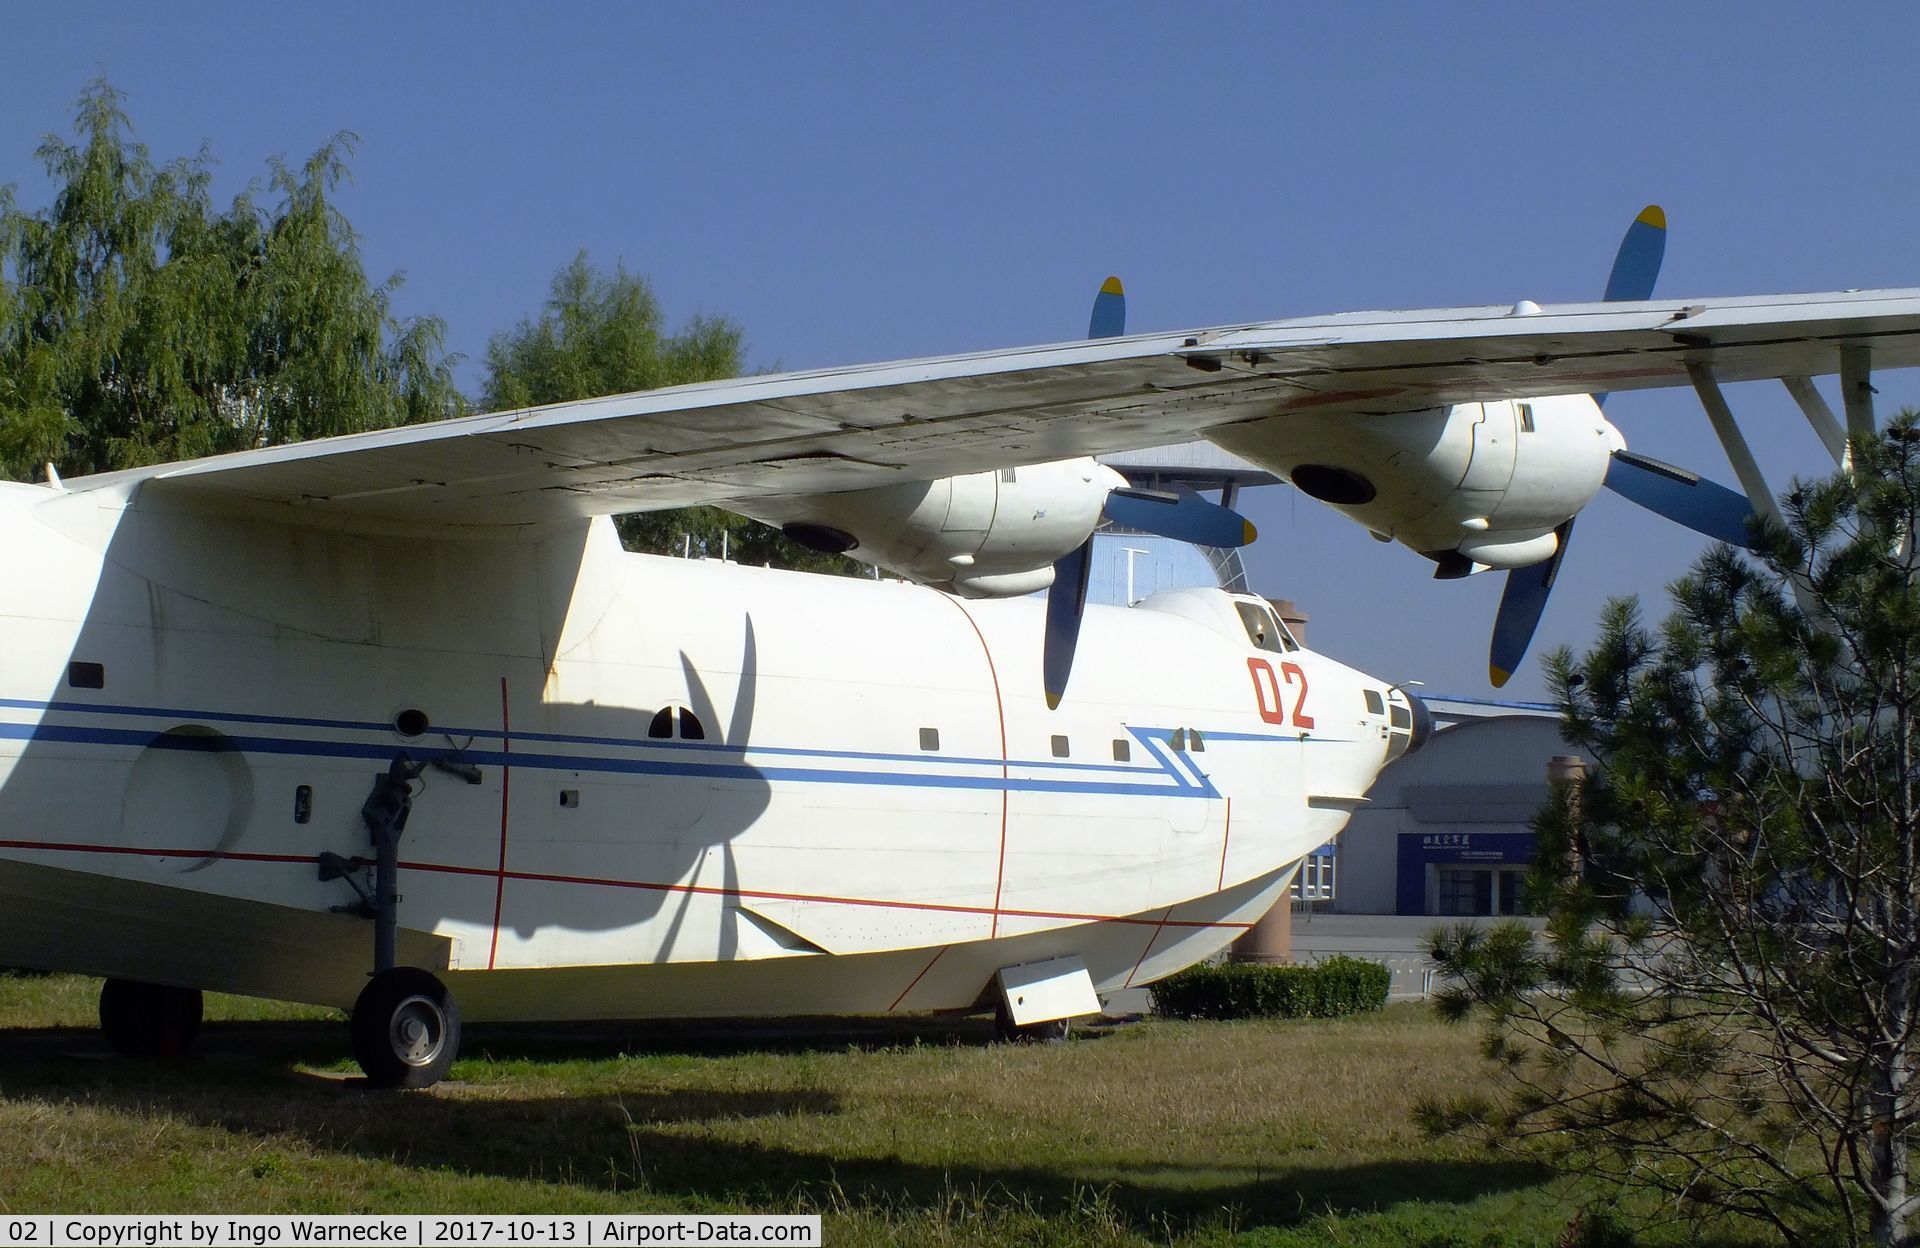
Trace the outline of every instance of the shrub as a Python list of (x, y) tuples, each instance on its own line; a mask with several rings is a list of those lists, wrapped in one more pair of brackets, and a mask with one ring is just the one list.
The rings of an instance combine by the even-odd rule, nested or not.
[(1315, 964), (1256, 964), (1228, 962), (1193, 966), (1150, 986), (1156, 1012), (1164, 1017), (1184, 1019), (1295, 1018), (1330, 1018), (1383, 1008), (1389, 991), (1391, 972), (1381, 964), (1340, 955)]

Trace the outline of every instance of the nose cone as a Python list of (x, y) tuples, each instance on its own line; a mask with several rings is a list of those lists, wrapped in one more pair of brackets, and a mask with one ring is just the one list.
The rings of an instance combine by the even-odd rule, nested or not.
[(1435, 728), (1433, 716), (1423, 699), (1409, 690), (1402, 689), (1402, 694), (1406, 697), (1412, 719), (1411, 736), (1403, 755), (1409, 755), (1419, 750), (1433, 735)]
[(1600, 417), (1601, 435), (1610, 453), (1617, 453), (1628, 449), (1623, 433), (1612, 422)]

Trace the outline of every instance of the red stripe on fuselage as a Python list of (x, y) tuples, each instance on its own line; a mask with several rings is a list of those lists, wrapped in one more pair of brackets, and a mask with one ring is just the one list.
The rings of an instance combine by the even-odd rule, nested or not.
[(1143, 950), (1123, 984), (1122, 988), (1130, 988), (1136, 975), (1152, 950), (1167, 922), (1173, 907), (1168, 907), (1161, 917)]
[(510, 732), (507, 677), (503, 675), (500, 680), (501, 694), (502, 726), (501, 749), (503, 757), (501, 782), (502, 788), (498, 864), (496, 875), (496, 894), (489, 954), (488, 970), (495, 967), (506, 876), (506, 864), (509, 812), (510, 772)]
[(942, 946), (900, 994), (888, 1007), (888, 1013), (897, 1009), (901, 1003), (941, 958), (950, 946)]
[(1009, 810), (1009, 790), (1006, 784), (1009, 776), (1009, 760), (1004, 705), (996, 668), (990, 648), (976, 621), (959, 599), (940, 595), (958, 608), (969, 623), (981, 643), (991, 679), (998, 718), (1002, 761), (1002, 805), (1000, 825), (1000, 837), (994, 901), (991, 916), (989, 938), (997, 938), (998, 918), (1005, 912), (1001, 910)]
[[(508, 880), (713, 896), (739, 899), (780, 900), (928, 912), (988, 915), (995, 913), (985, 907), (707, 886), (516, 871), (500, 871), (495, 868), (403, 861), (398, 865), (405, 870), (490, 878), (503, 875)], [(0, 840), (0, 849), (86, 853), (154, 857), (176, 857), (314, 866), (316, 856), (8, 840)], [(1111, 922), (1129, 925), (1249, 930), (1251, 922), (1153, 919), (1135, 916), (1058, 911), (1008, 909), (997, 912), (1001, 916), (1086, 922)]]

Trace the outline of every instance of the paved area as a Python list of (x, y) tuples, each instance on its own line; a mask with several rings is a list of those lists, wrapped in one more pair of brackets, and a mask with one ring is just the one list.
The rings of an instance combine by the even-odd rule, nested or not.
[[(1427, 936), (1438, 927), (1469, 923), (1486, 926), (1501, 919), (1422, 916), (1357, 915), (1305, 912), (1294, 914), (1293, 949), (1296, 960), (1311, 960), (1341, 954), (1384, 963), (1393, 973), (1390, 998), (1407, 999), (1428, 996), (1433, 988), (1432, 967), (1423, 950)], [(1528, 918), (1519, 920), (1537, 929), (1544, 925), (1544, 920)]]
[[(1433, 991), (1432, 967), (1422, 950), (1426, 937), (1437, 927), (1462, 923), (1490, 924), (1496, 919), (1424, 916), (1362, 915), (1296, 912), (1293, 922), (1293, 948), (1295, 961), (1311, 961), (1340, 954), (1384, 963), (1392, 973), (1390, 1000), (1420, 999)], [(1151, 1002), (1147, 988), (1135, 988), (1108, 994), (1104, 1012), (1111, 1017), (1128, 1017), (1150, 1012)], [(1528, 917), (1521, 920), (1537, 930), (1545, 921)]]

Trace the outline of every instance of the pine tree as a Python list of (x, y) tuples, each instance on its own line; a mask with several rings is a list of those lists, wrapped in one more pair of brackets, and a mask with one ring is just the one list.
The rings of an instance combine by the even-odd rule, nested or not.
[(1551, 916), (1542, 941), (1520, 926), (1436, 933), (1430, 953), (1453, 978), (1438, 1003), (1448, 1018), (1482, 1015), (1501, 1095), (1425, 1106), (1425, 1125), (1438, 1132), (1476, 1126), (1504, 1145), (1538, 1150), (1576, 1174), (1608, 1178), (1671, 1212), (1758, 1218), (1790, 1243), (1912, 1244), (1916, 1237), (1908, 1154), (1920, 1103), (1914, 1061), (1920, 1005), (1920, 555), (1920, 430), (1906, 413), (1878, 441), (1853, 447), (1857, 474), (1795, 487), (1755, 559), (1720, 546), (1672, 588), (1675, 611), (1655, 633), (1629, 601), (1610, 604), (1596, 648), (1577, 662), (1564, 650), (1549, 661), (1569, 736), (1594, 752), (1599, 771), (1578, 790), (1562, 790), (1539, 821), (1540, 849), (1531, 880), (1536, 909)]

